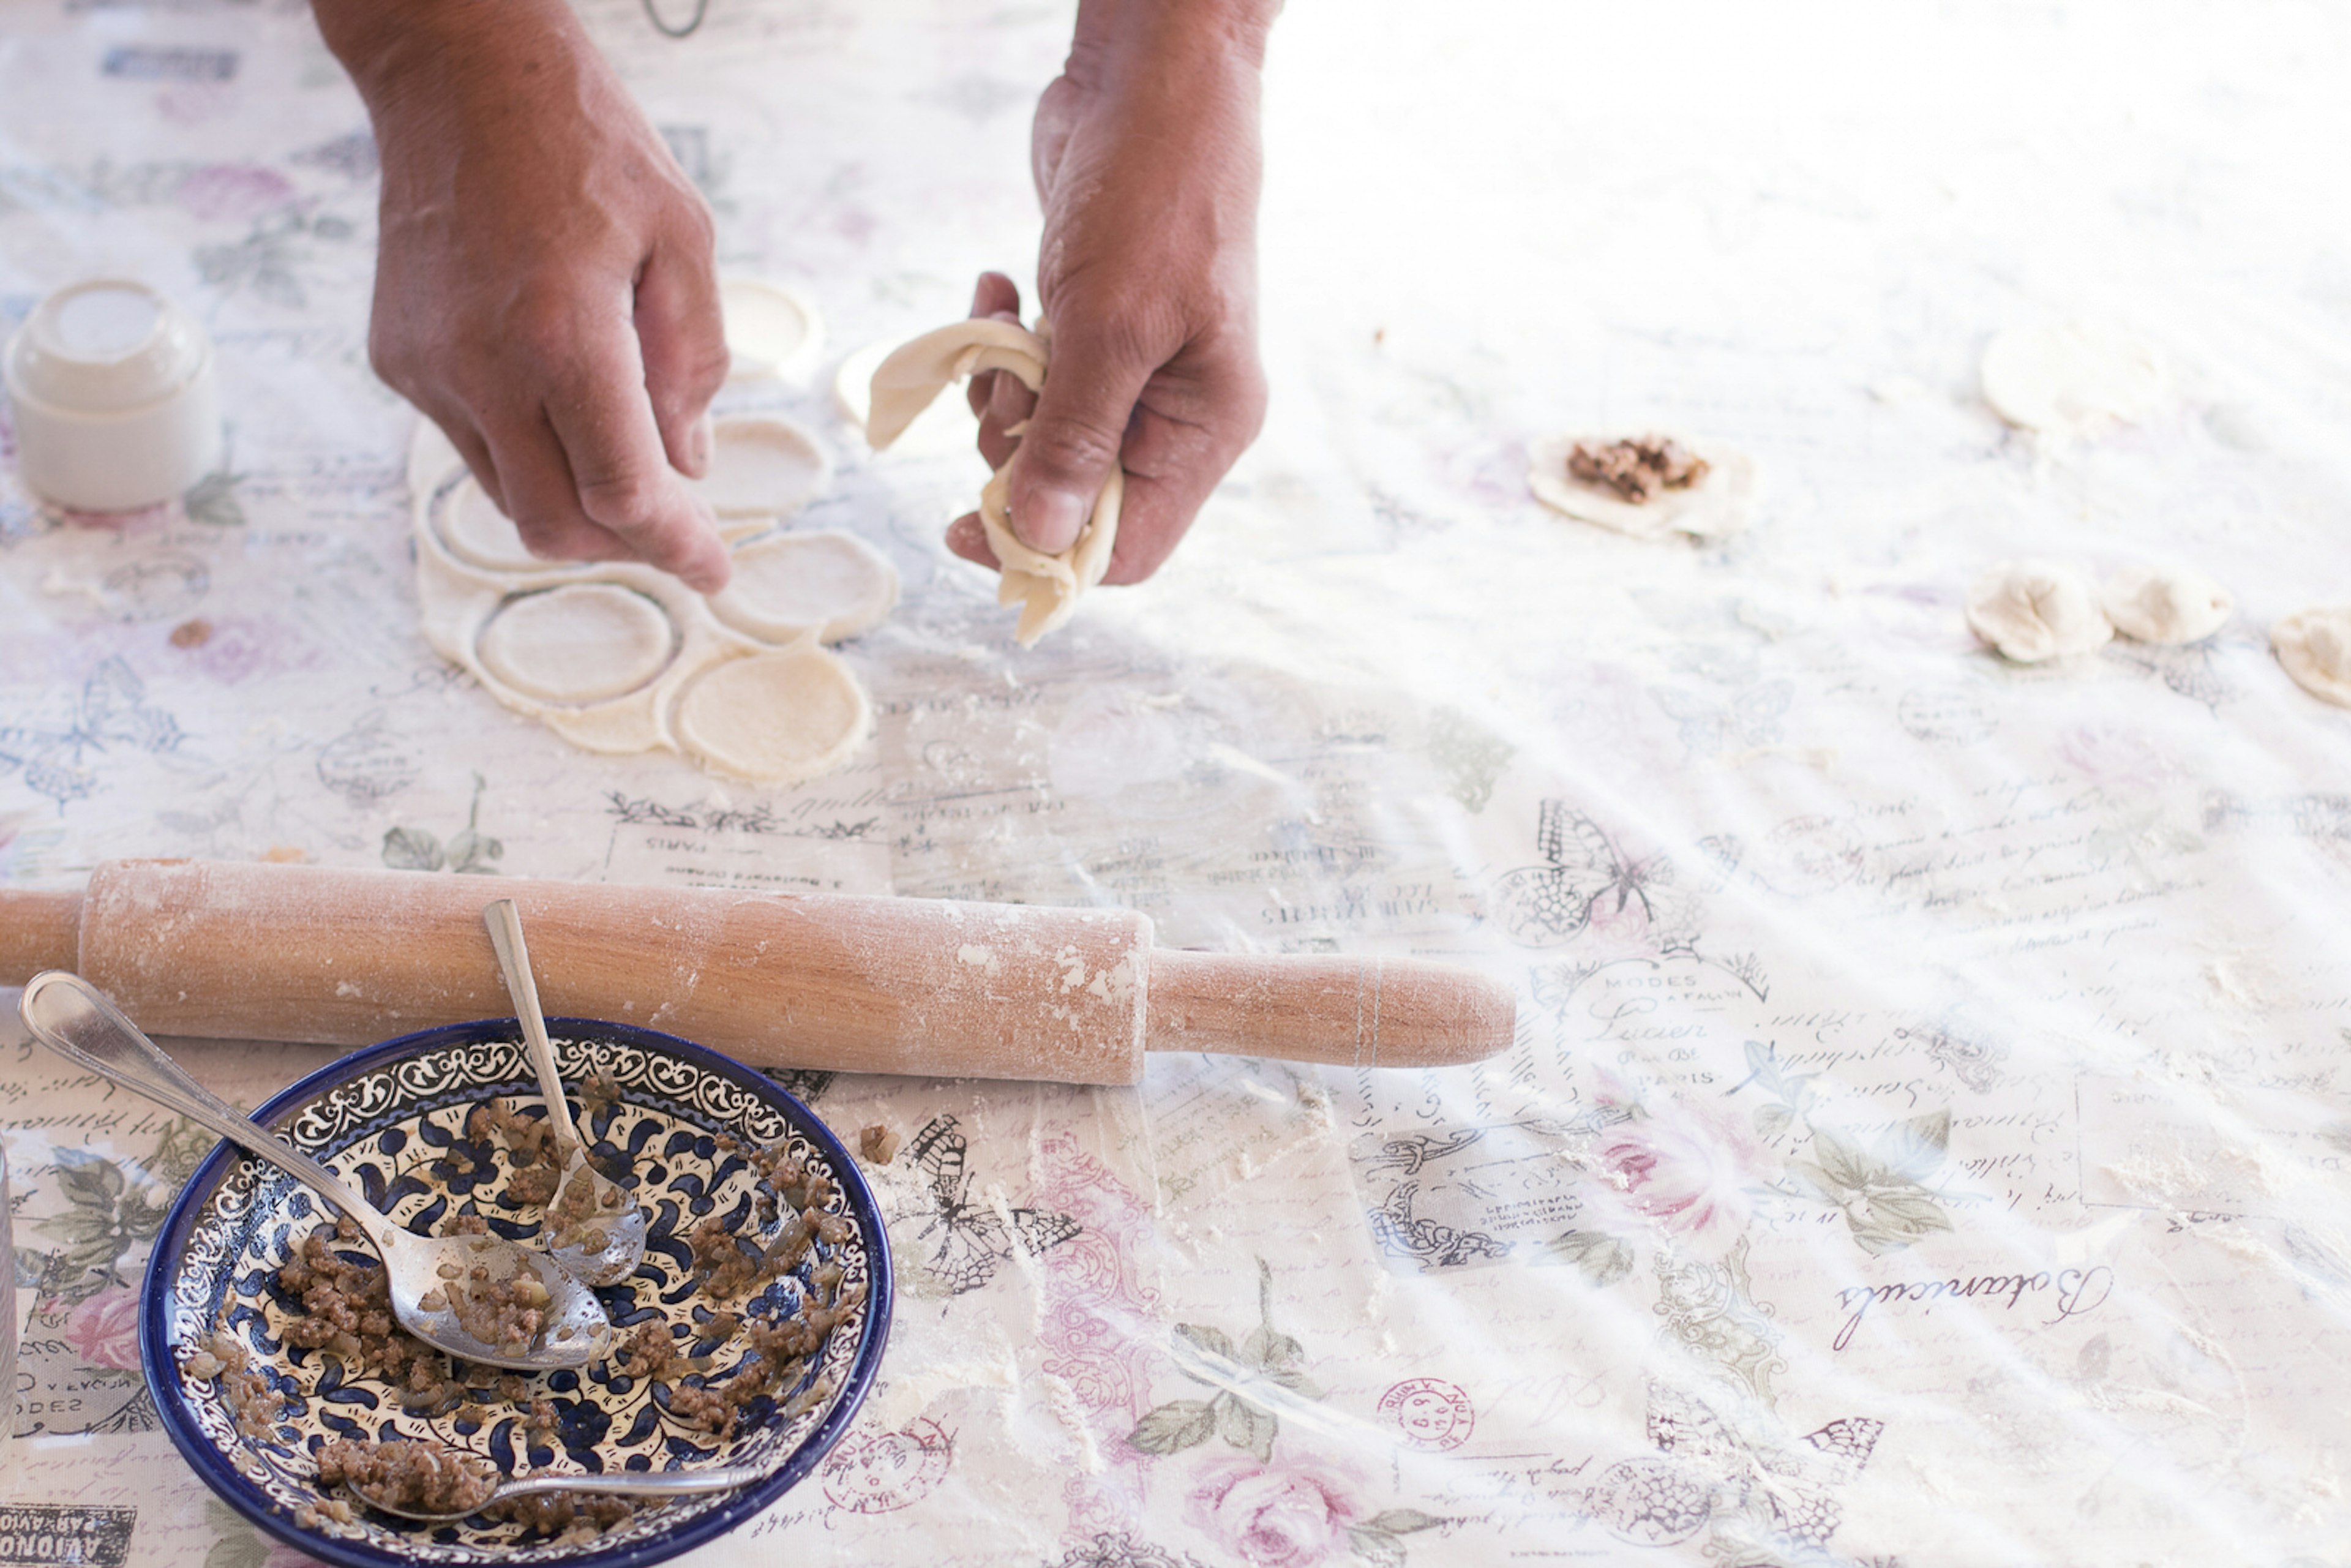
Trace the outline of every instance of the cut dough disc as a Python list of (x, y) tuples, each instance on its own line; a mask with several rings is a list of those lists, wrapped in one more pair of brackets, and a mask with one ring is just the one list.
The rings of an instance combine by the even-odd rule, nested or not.
[(671, 620), (659, 604), (645, 596), (612, 583), (581, 583), (519, 596), (501, 606), (483, 628), (475, 648), (483, 667), (492, 677), (528, 697), (567, 706), (591, 704), (632, 692), (658, 675), (673, 657), (674, 636)]
[(810, 642), (786, 650), (727, 661), (707, 671), (687, 687), (675, 712), (674, 733), (686, 749), (712, 768), (744, 779), (769, 782), (793, 782), (817, 777), (836, 768), (862, 742), (871, 710), (856, 680), (841, 660)]
[(2030, 663), (2092, 652), (2110, 642), (2115, 632), (2087, 578), (2067, 567), (2043, 559), (2026, 559), (1999, 563), (1971, 584), (1966, 597), (1966, 614), (1970, 629), (2012, 662)]
[(1529, 486), (1539, 500), (1563, 515), (1634, 537), (1657, 538), (1677, 531), (1701, 538), (1724, 538), (1743, 529), (1751, 513), (1756, 482), (1755, 464), (1747, 455), (1702, 442), (1681, 440), (1680, 444), (1707, 461), (1710, 470), (1698, 483), (1685, 489), (1667, 491), (1639, 506), (1568, 476), (1568, 457), (1578, 442), (1604, 444), (1619, 436), (1586, 434), (1550, 437), (1535, 444), (1530, 454)]
[(486, 570), (505, 572), (559, 570), (584, 564), (538, 557), (527, 549), (514, 523), (500, 511), (470, 474), (442, 497), (438, 507), (439, 537), (450, 550), (461, 559)]
[(2233, 597), (2217, 582), (2190, 570), (2134, 562), (2107, 580), (2101, 591), (2104, 611), (2119, 633), (2142, 642), (2159, 644), (2182, 644), (2200, 641), (2220, 630), (2234, 610)]
[(2062, 438), (2087, 435), (2112, 424), (2137, 423), (2157, 409), (2168, 387), (2168, 374), (2161, 354), (2151, 345), (2113, 326), (2088, 322), (2002, 330), (1986, 347), (1979, 373), (1985, 401), (2008, 423)]
[(727, 587), (709, 599), (710, 608), (723, 623), (760, 641), (785, 644), (812, 632), (821, 642), (831, 643), (861, 632), (879, 623), (897, 601), (899, 576), (888, 559), (855, 536), (834, 530), (812, 530), (762, 538), (741, 547), (734, 555), (734, 576)]
[(725, 335), (731, 357), (729, 381), (784, 378), (813, 356), (820, 333), (820, 320), (812, 305), (789, 290), (757, 279), (731, 278), (719, 285)]
[(822, 490), (830, 477), (830, 464), (815, 437), (794, 423), (774, 416), (747, 416), (716, 421), (708, 473), (695, 487), (721, 518), (785, 517), (799, 509)]
[(2304, 610), (2283, 618), (2272, 628), (2272, 646), (2280, 663), (2295, 681), (2313, 695), (2341, 706), (2351, 707), (2351, 605)]

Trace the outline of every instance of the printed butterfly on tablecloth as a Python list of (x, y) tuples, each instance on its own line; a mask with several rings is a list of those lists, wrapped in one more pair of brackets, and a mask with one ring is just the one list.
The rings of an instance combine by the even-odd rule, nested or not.
[(1656, 1382), (1650, 1385), (1646, 1431), (1661, 1455), (1719, 1479), (1726, 1493), (1723, 1500), (1779, 1535), (1815, 1551), (1823, 1550), (1842, 1520), (1842, 1509), (1830, 1490), (1854, 1479), (1866, 1464), (1883, 1431), (1883, 1422), (1858, 1416), (1842, 1417), (1802, 1437), (1803, 1448), (1751, 1439), (1736, 1433), (1713, 1407), (1689, 1392)]
[(1546, 863), (1510, 872), (1496, 889), (1496, 916), (1514, 942), (1534, 948), (1564, 944), (1593, 927), (1643, 937), (1643, 945), (1665, 952), (1687, 951), (1695, 945), (1698, 911), (1695, 899), (1668, 893), (1676, 879), (1675, 864), (1664, 854), (1633, 858), (1591, 817), (1556, 798), (1541, 802), (1535, 846)]
[(1677, 687), (1651, 687), (1651, 699), (1677, 724), (1682, 742), (1695, 756), (1714, 757), (1736, 745), (1753, 747), (1773, 744), (1781, 738), (1781, 719), (1792, 703), (1794, 683), (1782, 679), (1756, 684), (1722, 698)]
[(67, 802), (91, 795), (97, 787), (97, 775), (84, 764), (85, 753), (121, 746), (154, 754), (174, 749), (183, 737), (172, 714), (148, 704), (143, 682), (123, 659), (115, 656), (99, 664), (85, 682), (71, 727), (63, 730), (36, 726), (0, 726), (0, 772), (22, 766), (26, 787), (57, 801), (61, 813)]
[(925, 1172), (938, 1212), (916, 1239), (939, 1238), (925, 1267), (958, 1295), (985, 1287), (1017, 1249), (1034, 1257), (1079, 1235), (1083, 1228), (1068, 1215), (1037, 1209), (974, 1202), (967, 1197), (972, 1178), (966, 1163), (967, 1145), (953, 1115), (940, 1115), (926, 1124), (912, 1142), (905, 1155)]

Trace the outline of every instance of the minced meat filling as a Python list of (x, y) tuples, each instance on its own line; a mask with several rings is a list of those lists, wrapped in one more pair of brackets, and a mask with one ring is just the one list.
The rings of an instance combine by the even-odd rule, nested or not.
[(366, 1500), (392, 1510), (452, 1514), (472, 1513), (488, 1501), (497, 1484), (497, 1473), (486, 1460), (434, 1442), (402, 1439), (385, 1441), (334, 1439), (318, 1450), (318, 1476), (322, 1486), (345, 1485)]
[[(823, 1210), (837, 1190), (826, 1176), (784, 1147), (747, 1151), (768, 1190), (755, 1196), (751, 1223), (774, 1238), (763, 1247), (708, 1218), (685, 1234), (711, 1316), (684, 1334), (664, 1321), (646, 1322), (616, 1342), (609, 1364), (614, 1373), (659, 1385), (671, 1418), (721, 1438), (733, 1434), (744, 1409), (799, 1380), (831, 1330), (864, 1299), (862, 1287), (843, 1288), (841, 1264), (820, 1258), (799, 1312), (782, 1322), (745, 1316), (738, 1301), (799, 1266), (818, 1241), (835, 1246), (852, 1233), (845, 1218)], [(342, 1255), (365, 1243), (357, 1225), (346, 1217), (305, 1234), (277, 1276), (283, 1295), (299, 1305), (284, 1328), (287, 1343), (335, 1355), (353, 1373), (391, 1384), (410, 1413), (489, 1423), (495, 1405), (522, 1411), (526, 1438), (545, 1441), (557, 1431), (557, 1409), (531, 1379), (455, 1362), (399, 1330), (381, 1263)], [(337, 1440), (319, 1449), (320, 1480), (330, 1487), (338, 1482), (434, 1511), (455, 1511), (423, 1498), (462, 1496), (469, 1457), (434, 1443)], [(546, 1289), (527, 1265), (503, 1281), (480, 1264), (445, 1279), (438, 1293), (485, 1343), (528, 1344), (543, 1320)], [(188, 1376), (217, 1379), (247, 1435), (261, 1437), (282, 1408), (239, 1342), (224, 1330), (186, 1360)], [(490, 1511), (540, 1533), (577, 1539), (630, 1516), (632, 1504), (609, 1497), (551, 1494), (496, 1504)], [(489, 1114), (486, 1107), (469, 1121), (469, 1133), (504, 1137), (529, 1172), (563, 1155), (538, 1118)], [(690, 1349), (712, 1342), (748, 1349), (731, 1376), (707, 1382), (716, 1358)], [(783, 1405), (787, 1419), (831, 1398), (834, 1387), (821, 1378)], [(556, 1205), (576, 1227), (595, 1219), (593, 1191), (583, 1178), (585, 1207), (567, 1190)], [(443, 1225), (444, 1235), (486, 1234), (479, 1214), (458, 1214)], [(311, 1511), (320, 1522), (349, 1521), (330, 1499)]]
[(1597, 444), (1577, 442), (1566, 459), (1569, 477), (1590, 486), (1609, 489), (1629, 503), (1642, 506), (1665, 490), (1687, 488), (1702, 481), (1710, 469), (1708, 462), (1669, 438), (1653, 435)]

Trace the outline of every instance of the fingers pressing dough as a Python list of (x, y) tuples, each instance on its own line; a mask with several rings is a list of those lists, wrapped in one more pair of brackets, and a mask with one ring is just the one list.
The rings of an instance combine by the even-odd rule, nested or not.
[[(1049, 339), (1008, 322), (979, 319), (957, 322), (914, 339), (890, 354), (874, 371), (866, 423), (868, 442), (878, 450), (886, 447), (949, 385), (986, 371), (1008, 371), (1033, 391), (1042, 387), (1050, 352)], [(999, 603), (1023, 605), (1015, 637), (1025, 647), (1067, 622), (1083, 592), (1100, 582), (1111, 561), (1123, 486), (1123, 471), (1113, 466), (1096, 499), (1091, 516), (1073, 545), (1059, 554), (1047, 555), (1024, 545), (1010, 528), (1008, 509), (1008, 469), (998, 470), (982, 490), (979, 507), (982, 525), (1001, 568)]]

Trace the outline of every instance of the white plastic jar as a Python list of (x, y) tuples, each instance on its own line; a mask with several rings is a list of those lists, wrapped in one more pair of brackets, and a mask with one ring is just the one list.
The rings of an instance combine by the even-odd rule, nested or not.
[(220, 465), (222, 429), (212, 344), (202, 325), (162, 294), (137, 281), (103, 277), (72, 285), (44, 298), (8, 342), (1, 365), (14, 415), (20, 472), (26, 486), (45, 499), (76, 509), (110, 512), (138, 509), (176, 497)]

